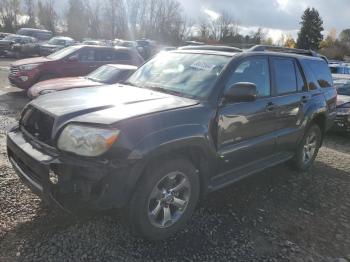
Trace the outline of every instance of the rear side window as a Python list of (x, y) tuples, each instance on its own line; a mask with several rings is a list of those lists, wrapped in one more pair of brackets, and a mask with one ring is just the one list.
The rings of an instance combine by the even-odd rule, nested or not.
[(95, 60), (95, 50), (93, 49), (84, 49), (79, 52), (79, 61), (82, 62), (94, 62)]
[(310, 60), (304, 62), (306, 66), (309, 70), (308, 71), (312, 74), (316, 81), (318, 86), (319, 87), (323, 88), (332, 87), (332, 83), (333, 83), (330, 69), (325, 61), (314, 61)]
[(297, 90), (297, 80), (294, 60), (290, 59), (274, 58), (272, 60), (272, 65), (274, 73), (276, 90), (277, 94), (280, 95), (296, 92)]
[(114, 58), (114, 54), (112, 50), (98, 50), (97, 55), (97, 61), (112, 61), (116, 60)]

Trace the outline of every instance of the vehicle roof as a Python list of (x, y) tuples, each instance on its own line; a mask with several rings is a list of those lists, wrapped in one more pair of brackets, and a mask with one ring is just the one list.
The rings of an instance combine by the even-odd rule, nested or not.
[(239, 48), (229, 46), (221, 45), (187, 45), (189, 46), (184, 46), (177, 48), (180, 50), (210, 50), (215, 51), (232, 52), (242, 52), (243, 50)]
[(136, 66), (123, 64), (108, 64), (106, 65), (111, 66), (119, 69), (126, 70), (135, 70), (139, 67)]
[(176, 49), (178, 50), (170, 51), (171, 52), (185, 53), (206, 54), (215, 55), (228, 56), (232, 57), (238, 55), (249, 55), (253, 56), (260, 55), (265, 55), (285, 57), (290, 57), (298, 59), (303, 59), (319, 61), (323, 61), (325, 60), (320, 57), (318, 57), (303, 55), (291, 53), (273, 52), (269, 51), (256, 51), (252, 52), (247, 50), (243, 52), (226, 52), (222, 51), (204, 50), (197, 49), (195, 50), (186, 50)]
[(237, 53), (231, 52), (218, 51), (208, 50), (193, 50), (195, 49), (185, 50), (178, 49), (176, 50), (170, 51), (168, 52), (175, 53), (180, 53), (197, 54), (201, 54), (216, 55), (232, 57), (235, 55), (240, 54), (238, 51)]
[(50, 38), (53, 39), (54, 38), (55, 39), (70, 40), (74, 40), (74, 39), (70, 37), (61, 36), (58, 36)]
[(51, 31), (44, 29), (29, 28), (21, 28), (19, 30), (35, 31), (36, 31), (51, 33), (53, 33)]
[(14, 34), (9, 34), (8, 36), (16, 37), (21, 38), (28, 38), (35, 39), (33, 37), (24, 35)]
[(247, 50), (243, 53), (253, 53), (257, 55), (265, 55), (276, 56), (291, 57), (297, 59), (312, 60), (321, 61), (325, 61), (322, 57), (305, 55), (301, 54), (292, 53), (288, 53), (273, 51), (252, 51), (254, 52)]
[(119, 46), (109, 46), (93, 45), (89, 45), (79, 44), (81, 45), (76, 45), (74, 46), (79, 48), (85, 47), (92, 48), (109, 49), (115, 49), (125, 51), (133, 51), (133, 50), (127, 47)]

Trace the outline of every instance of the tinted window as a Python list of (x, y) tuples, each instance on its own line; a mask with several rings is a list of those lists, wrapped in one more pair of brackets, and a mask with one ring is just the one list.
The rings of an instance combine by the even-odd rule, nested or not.
[(253, 83), (257, 86), (258, 96), (261, 97), (270, 96), (270, 85), (269, 70), (269, 66), (267, 58), (250, 58), (238, 65), (238, 67), (234, 71), (230, 77), (229, 81), (226, 85), (226, 88), (229, 88), (236, 83), (241, 82), (249, 82)]
[(91, 62), (95, 61), (95, 50), (93, 49), (84, 49), (79, 52), (79, 61), (82, 62)]
[(97, 61), (112, 61), (116, 60), (114, 58), (114, 52), (111, 50), (98, 50), (97, 53)]
[(294, 61), (290, 59), (279, 59), (274, 58), (272, 61), (273, 71), (274, 69), (275, 80), (276, 90), (278, 95), (294, 92), (296, 92), (297, 88), (297, 81), (294, 63)]
[(309, 69), (312, 73), (316, 80), (319, 87), (324, 88), (331, 87), (332, 85), (332, 79), (331, 72), (328, 66), (325, 61), (313, 61), (309, 60), (311, 61), (305, 61), (305, 63)]
[(131, 57), (129, 53), (125, 52), (118, 51), (116, 52), (115, 53), (115, 60), (131, 60)]

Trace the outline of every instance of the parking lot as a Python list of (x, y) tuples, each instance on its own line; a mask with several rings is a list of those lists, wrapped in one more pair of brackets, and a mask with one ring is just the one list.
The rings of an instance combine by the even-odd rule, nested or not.
[(132, 236), (121, 221), (119, 211), (100, 214), (83, 214), (77, 217), (46, 208), (36, 196), (29, 191), (18, 179), (7, 160), (6, 151), (6, 131), (15, 123), (19, 111), (28, 100), (21, 90), (9, 86), (7, 81), (8, 67), (11, 61), (2, 59), (0, 65), (0, 261), (152, 261), (275, 261), (350, 261), (350, 136), (329, 133), (312, 169), (306, 173), (300, 173), (293, 171), (284, 164), (261, 173), (209, 196), (201, 201), (187, 228), (168, 240), (160, 242), (148, 242)]

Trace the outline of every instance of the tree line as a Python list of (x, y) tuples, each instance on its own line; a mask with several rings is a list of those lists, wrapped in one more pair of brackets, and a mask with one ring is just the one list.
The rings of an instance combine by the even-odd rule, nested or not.
[(343, 59), (346, 55), (350, 56), (350, 29), (344, 30), (338, 37), (334, 30), (324, 38), (323, 34), (323, 21), (317, 10), (313, 8), (307, 8), (301, 17), (300, 28), (296, 41), (291, 35), (284, 35), (275, 43), (268, 36), (268, 31), (263, 28), (259, 28), (247, 34), (242, 34), (238, 23), (228, 10), (221, 11), (219, 16), (214, 19), (204, 15), (195, 19), (187, 17), (180, 3), (176, 0), (86, 0), (68, 0), (68, 4), (63, 12), (58, 13), (57, 1), (51, 0), (0, 0), (0, 31), (14, 32), (21, 27), (39, 27), (47, 29), (59, 34), (67, 35), (79, 40), (86, 38), (101, 39), (113, 39), (117, 38), (130, 40), (142, 38), (149, 38), (166, 44), (177, 45), (186, 40), (192, 40), (215, 44), (228, 44), (243, 48), (247, 48), (256, 44), (275, 44), (286, 47), (318, 50), (331, 58)]
[(40, 27), (81, 40), (85, 38), (106, 39), (113, 39), (117, 38), (126, 39), (149, 38), (165, 43), (177, 45), (186, 40), (194, 40), (218, 43), (225, 43), (232, 42), (244, 45), (252, 45), (262, 43), (266, 37), (266, 32), (261, 28), (247, 35), (240, 35), (238, 24), (228, 12), (224, 11), (218, 19), (213, 20), (208, 17), (203, 17), (199, 19), (192, 19), (186, 16), (181, 4), (176, 0), (103, 0), (99, 1), (93, 0), (69, 0), (65, 11), (59, 14), (54, 0), (0, 0), (0, 31), (14, 32), (21, 27)]

